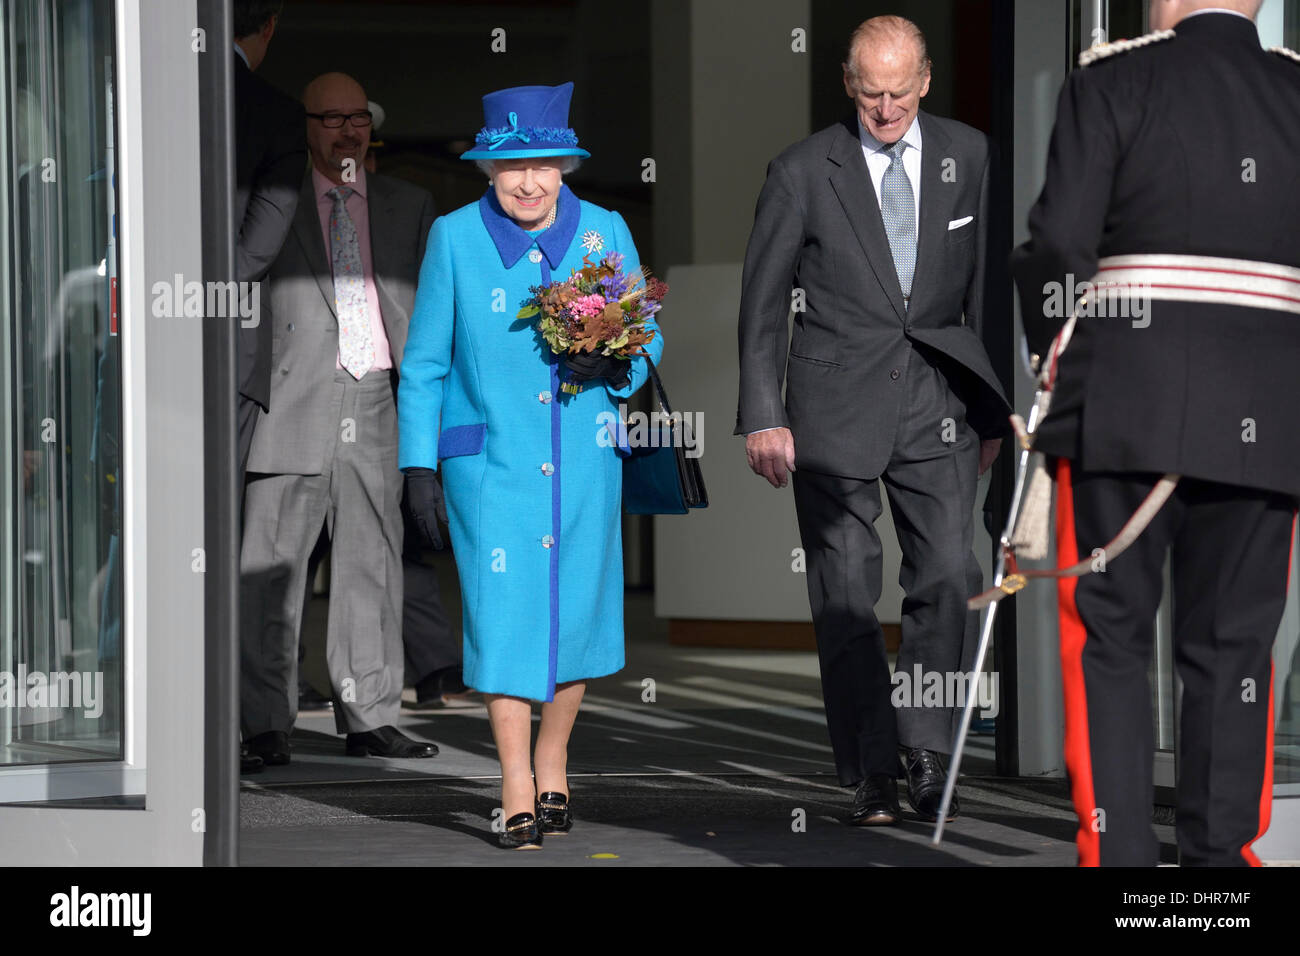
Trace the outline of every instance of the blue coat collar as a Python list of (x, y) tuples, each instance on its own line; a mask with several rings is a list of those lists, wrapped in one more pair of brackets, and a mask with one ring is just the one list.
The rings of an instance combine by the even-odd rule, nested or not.
[[(505, 268), (511, 268), (533, 244), (535, 240), (524, 230), (501, 208), (493, 188), (489, 187), (478, 203), (483, 222), (499, 253)], [(552, 270), (558, 268), (577, 231), (580, 217), (579, 201), (566, 184), (562, 185), (558, 201), (557, 217), (554, 223), (536, 239)]]

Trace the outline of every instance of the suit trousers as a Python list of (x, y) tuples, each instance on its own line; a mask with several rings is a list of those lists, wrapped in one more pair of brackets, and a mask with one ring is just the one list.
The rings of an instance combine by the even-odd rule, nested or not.
[(442, 606), (436, 569), (424, 562), (423, 557), (426, 547), (403, 498), (404, 542), (402, 556), (405, 589), (402, 629), (408, 682), (414, 684), (437, 671), (462, 665), (462, 643), (454, 632)]
[(241, 529), (244, 499), (246, 470), (256, 425), (261, 407), (257, 402), (241, 394), (237, 398), (237, 453), (239, 457), (238, 487), (239, 491), (236, 514), (240, 516)]
[(323, 524), (327, 526), (333, 545), (326, 652), (327, 665), (336, 700), (335, 716), (338, 733), (356, 733), (398, 723), (403, 676), (402, 607), (403, 594), (401, 496), (403, 481), (397, 466), (396, 408), (389, 371), (375, 369), (358, 381), (345, 371), (333, 371), (335, 382), (343, 388), (341, 424), (321, 475), (250, 474), (247, 485), (241, 571), (242, 692), (241, 723), (245, 738), (268, 730), (290, 732), (297, 714), (299, 638), (308, 561)]
[(239, 471), (241, 479), (245, 472), (251, 448), (255, 428), (261, 406), (255, 401), (241, 394), (237, 398), (237, 447), (239, 458)]
[(827, 722), (840, 783), (852, 787), (869, 774), (901, 775), (898, 746), (950, 753), (958, 717), (952, 700), (916, 704), (913, 694), (902, 694), (896, 708), (882, 629), (874, 611), (882, 587), (882, 547), (874, 525), (882, 510), (879, 481), (885, 485), (902, 554), (899, 582), (905, 593), (896, 671), (908, 676), (938, 672), (949, 687), (948, 675), (970, 669), (978, 638), (978, 613), (966, 611), (966, 599), (980, 590), (982, 575), (973, 552), (973, 515), (977, 481), (979, 439), (966, 421), (966, 407), (949, 385), (938, 354), (914, 343), (900, 387), (905, 389), (891, 458), (879, 480), (836, 476), (800, 470), (792, 475), (796, 509), (806, 560), (808, 589), (818, 647)]
[[(1153, 747), (1152, 690), (1148, 678), (1166, 554), (1170, 555), (1175, 666), (1182, 681), (1177, 792), (1177, 837), (1182, 865), (1258, 866), (1250, 846), (1267, 827), (1271, 795), (1272, 647), (1285, 604), (1296, 502), (1289, 495), (1184, 478), (1150, 524), (1126, 551), (1082, 578), (1059, 578), (1060, 640), (1066, 716), (1065, 755), (1078, 823), (1079, 865), (1155, 866), (1160, 848), (1151, 826)], [(1062, 566), (1101, 552), (1141, 503), (1159, 475), (1078, 471), (1068, 459), (1057, 459), (1057, 543)]]

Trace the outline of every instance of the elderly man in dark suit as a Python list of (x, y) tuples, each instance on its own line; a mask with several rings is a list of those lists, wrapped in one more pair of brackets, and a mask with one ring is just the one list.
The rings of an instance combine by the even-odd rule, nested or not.
[(273, 334), (270, 409), (260, 415), (249, 460), (241, 573), (243, 660), (241, 720), (246, 746), (270, 765), (289, 762), (288, 737), (297, 711), (297, 651), (308, 558), (324, 524), (333, 545), (326, 660), (336, 697), (335, 720), (350, 756), (430, 757), (438, 748), (397, 731), (403, 677), (402, 614), (402, 476), (397, 467), (396, 383), (426, 239), (435, 216), (431, 195), (417, 187), (363, 170), (371, 123), (365, 92), (352, 77), (332, 72), (315, 79), (304, 92), (312, 168), (303, 182), (291, 235), (272, 268)]
[[(883, 632), (873, 610), (881, 591), (882, 549), (873, 524), (882, 511), (878, 480), (885, 482), (903, 555), (900, 581), (905, 591), (898, 670), (949, 675), (969, 667), (978, 616), (966, 610), (966, 598), (978, 591), (982, 576), (973, 553), (973, 513), (977, 476), (993, 462), (1010, 410), (980, 338), (989, 174), (987, 137), (968, 126), (918, 111), (931, 77), (923, 36), (913, 23), (898, 17), (877, 17), (857, 27), (844, 66), (844, 85), (857, 114), (790, 147), (772, 162), (758, 204), (744, 267), (739, 334), (741, 373), (737, 434), (745, 434), (750, 467), (779, 488), (794, 471), (794, 492), (819, 652), (828, 726), (841, 785), (858, 787), (848, 822), (858, 825), (893, 825), (900, 817), (895, 780), (903, 773), (912, 807), (927, 820), (937, 815), (946, 773), (939, 755), (952, 749), (956, 700), (894, 709)], [(787, 343), (787, 319), (794, 297), (794, 338)]]

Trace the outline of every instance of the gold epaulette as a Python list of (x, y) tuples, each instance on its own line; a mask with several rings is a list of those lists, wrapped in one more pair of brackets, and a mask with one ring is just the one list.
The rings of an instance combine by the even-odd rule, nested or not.
[(1268, 52), (1279, 55), (1300, 63), (1300, 53), (1283, 46), (1276, 46), (1269, 48)]
[(1159, 30), (1131, 39), (1126, 39), (1094, 45), (1080, 54), (1078, 62), (1080, 67), (1086, 67), (1098, 60), (1175, 37), (1175, 30)]

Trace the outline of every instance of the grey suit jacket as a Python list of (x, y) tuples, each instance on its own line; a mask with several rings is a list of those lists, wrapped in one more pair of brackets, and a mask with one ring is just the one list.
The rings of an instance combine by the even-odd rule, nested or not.
[[(986, 254), (989, 160), (987, 137), (967, 125), (921, 112), (922, 160), (917, 258), (910, 305), (906, 306), (853, 116), (790, 147), (769, 164), (745, 258), (739, 326), (740, 382), (737, 434), (783, 425), (793, 432), (797, 468), (851, 477), (874, 478), (883, 472), (893, 449), (910, 341), (937, 351), (951, 388), (966, 402), (968, 420), (983, 439), (1005, 433), (1010, 409), (980, 337)], [(803, 310), (796, 309), (793, 337), (786, 334), (793, 289), (803, 290)], [(950, 230), (949, 223), (970, 216), (970, 223)]]
[[(270, 271), (273, 318), (270, 411), (261, 410), (248, 462), (249, 472), (285, 474), (321, 474), (340, 427), (342, 385), (335, 383), (338, 329), (331, 265), (324, 243), (310, 171), (305, 178), (290, 234)], [(393, 361), (395, 379), (402, 357), (424, 249), (436, 212), (429, 192), (397, 179), (369, 173), (367, 181), (371, 255), (379, 303)]]

